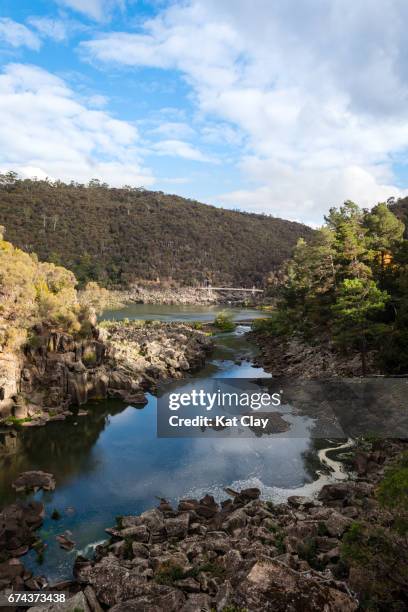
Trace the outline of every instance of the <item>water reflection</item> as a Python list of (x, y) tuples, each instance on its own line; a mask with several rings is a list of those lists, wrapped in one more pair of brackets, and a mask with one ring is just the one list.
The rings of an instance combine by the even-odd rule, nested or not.
[[(148, 404), (142, 411), (113, 400), (88, 404), (89, 415), (50, 424), (43, 428), (23, 429), (18, 438), (18, 451), (0, 457), (0, 505), (15, 499), (11, 484), (20, 472), (31, 469), (51, 471), (56, 477), (57, 487), (54, 492), (35, 495), (46, 502), (47, 517), (39, 534), (48, 544), (44, 564), (40, 571), (52, 580), (70, 576), (73, 559), (79, 550), (86, 551), (90, 544), (105, 539), (104, 527), (114, 524), (114, 516), (138, 513), (156, 504), (158, 496), (174, 500), (186, 496), (198, 496), (210, 491), (218, 498), (225, 498), (224, 487), (259, 486), (268, 498), (283, 490), (300, 487), (305, 483), (311, 483), (316, 476), (312, 459), (309, 431), (312, 420), (304, 417), (286, 416), (304, 437), (288, 437), (281, 435), (258, 438), (194, 438), (158, 439), (156, 433), (156, 399), (150, 395)], [(244, 328), (239, 328), (234, 335), (220, 335), (213, 361), (192, 379), (180, 383), (181, 388), (200, 378), (200, 384), (214, 377), (269, 377), (262, 369), (252, 367), (253, 348), (243, 337)], [(60, 550), (55, 540), (55, 535), (70, 529), (77, 548), (70, 553)], [(62, 514), (61, 520), (53, 521), (50, 516), (54, 507)], [(36, 564), (31, 553), (24, 559), (28, 566)]]

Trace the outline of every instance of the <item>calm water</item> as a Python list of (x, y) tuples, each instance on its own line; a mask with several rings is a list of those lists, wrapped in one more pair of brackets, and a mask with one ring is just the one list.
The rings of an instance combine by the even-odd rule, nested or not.
[(256, 318), (265, 317), (265, 313), (256, 309), (233, 307), (226, 307), (218, 305), (209, 306), (195, 305), (176, 305), (148, 304), (132, 304), (121, 309), (109, 310), (105, 311), (101, 318), (112, 320), (120, 320), (126, 318), (130, 319), (172, 321), (201, 321), (199, 322), (213, 321), (216, 315), (221, 311), (227, 312), (236, 320), (242, 321), (249, 320)]
[[(47, 516), (39, 534), (48, 545), (42, 567), (36, 569), (53, 580), (69, 577), (75, 555), (80, 551), (91, 554), (92, 546), (105, 538), (104, 528), (114, 524), (116, 516), (138, 513), (157, 504), (157, 497), (164, 497), (174, 501), (185, 496), (200, 496), (208, 491), (221, 499), (225, 498), (224, 487), (259, 486), (267, 499), (282, 496), (287, 489), (302, 487), (316, 478), (316, 449), (309, 437), (310, 422), (302, 417), (287, 417), (301, 436), (290, 438), (280, 435), (258, 438), (204, 438), (160, 439), (156, 438), (156, 399), (149, 395), (149, 402), (142, 410), (111, 400), (86, 405), (90, 415), (53, 423), (42, 428), (24, 429), (18, 437), (18, 452), (0, 457), (0, 506), (16, 498), (10, 485), (20, 472), (31, 469), (42, 469), (56, 474), (57, 488), (53, 493), (39, 493), (35, 496), (46, 503)], [(270, 376), (261, 369), (252, 367), (254, 349), (242, 335), (248, 329), (240, 326), (234, 334), (221, 334), (216, 338), (217, 347), (208, 365), (192, 378), (179, 382), (180, 389), (200, 379), (200, 385), (212, 377), (259, 378)], [(145, 318), (202, 319), (213, 318), (215, 309), (175, 307), (172, 318), (172, 307), (135, 305), (121, 311), (121, 316)], [(69, 553), (61, 550), (55, 542), (55, 534), (70, 530), (77, 548)], [(241, 320), (253, 315), (249, 310), (235, 310), (235, 318)], [(49, 517), (54, 508), (63, 516), (58, 522)], [(33, 552), (25, 557), (25, 563), (34, 567), (35, 561)], [(239, 366), (235, 363), (237, 356), (245, 358)]]

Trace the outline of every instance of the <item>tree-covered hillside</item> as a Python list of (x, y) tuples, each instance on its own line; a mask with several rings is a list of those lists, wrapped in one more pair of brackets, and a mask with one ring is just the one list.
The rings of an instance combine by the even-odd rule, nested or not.
[(390, 205), (390, 208), (397, 217), (402, 220), (405, 225), (405, 235), (408, 239), (408, 197), (404, 198), (401, 198)]
[(87, 186), (74, 183), (22, 180), (12, 173), (0, 176), (0, 223), (6, 227), (7, 239), (20, 248), (37, 254), (40, 259), (63, 265), (74, 271), (80, 282), (95, 280), (104, 285), (124, 285), (139, 279), (172, 279), (186, 285), (200, 284), (207, 278), (213, 283), (247, 286), (262, 284), (267, 275), (289, 257), (299, 237), (310, 237), (313, 230), (301, 224), (265, 216), (232, 211), (206, 205), (177, 196), (128, 187), (111, 188), (94, 180)]

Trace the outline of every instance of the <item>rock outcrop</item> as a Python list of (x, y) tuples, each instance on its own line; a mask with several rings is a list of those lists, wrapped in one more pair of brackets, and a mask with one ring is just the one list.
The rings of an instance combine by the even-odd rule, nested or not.
[(107, 530), (111, 537), (107, 543), (97, 548), (94, 561), (78, 557), (73, 571), (82, 588), (90, 585), (101, 605), (117, 612), (121, 610), (165, 610), (169, 612), (209, 610), (243, 609), (253, 612), (261, 610), (283, 612), (289, 610), (311, 612), (315, 610), (352, 611), (358, 609), (357, 601), (343, 581), (336, 578), (332, 573), (335, 563), (329, 553), (339, 545), (337, 537), (320, 537), (320, 547), (316, 553), (322, 558), (322, 570), (318, 571), (308, 562), (303, 550), (305, 539), (315, 537), (330, 518), (331, 512), (325, 512), (318, 501), (298, 498), (295, 505), (275, 505), (259, 500), (260, 491), (256, 489), (248, 489), (240, 492), (231, 492), (234, 498), (218, 504), (210, 494), (199, 500), (191, 499), (180, 500), (177, 510), (162, 500), (159, 508), (145, 512), (139, 516), (123, 516), (116, 527)]
[(110, 397), (119, 398), (131, 404), (145, 404), (144, 391), (155, 387), (159, 382), (180, 377), (202, 365), (211, 346), (211, 342), (205, 333), (183, 324), (155, 322), (151, 324), (113, 323), (104, 327), (91, 326), (87, 338), (78, 338), (41, 325), (36, 328), (35, 342), (25, 348), (24, 353), (0, 361), (2, 381), (0, 400), (0, 417), (9, 418), (10, 425), (17, 421), (26, 426), (40, 425), (52, 420), (61, 419), (70, 414), (69, 407), (80, 406), (90, 400)]
[(33, 491), (36, 492), (41, 489), (47, 491), (51, 491), (55, 489), (56, 484), (54, 476), (49, 473), (37, 470), (38, 471), (29, 471), (21, 473), (12, 485), (16, 492), (29, 492)]
[[(293, 338), (288, 341), (261, 331), (254, 331), (249, 334), (250, 339), (259, 347), (259, 354), (255, 360), (256, 364), (263, 367), (267, 372), (271, 372), (276, 378), (281, 376), (306, 379), (325, 378), (362, 376), (361, 356), (356, 353), (349, 355), (341, 355), (330, 343), (311, 345), (307, 344), (298, 338)], [(373, 354), (367, 354), (368, 375), (379, 374), (379, 369), (375, 367)]]
[(37, 541), (35, 530), (41, 526), (44, 516), (44, 507), (42, 503), (34, 501), (24, 503), (19, 502), (6, 507), (0, 513), (0, 590), (12, 588), (16, 590), (36, 590), (47, 584), (43, 578), (34, 578), (31, 572), (27, 571), (19, 558), (27, 553), (30, 548), (34, 547)]

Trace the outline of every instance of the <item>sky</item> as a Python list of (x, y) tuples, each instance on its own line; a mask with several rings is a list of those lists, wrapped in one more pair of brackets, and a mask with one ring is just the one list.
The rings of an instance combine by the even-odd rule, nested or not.
[(272, 215), (319, 226), (327, 209), (350, 199), (367, 208), (390, 197), (408, 196), (408, 47), (406, 43), (407, 0), (182, 0), (1, 0), (0, 15), (0, 171), (15, 170), (23, 176), (85, 182), (95, 177), (114, 186), (132, 185), (176, 194), (224, 207)]

